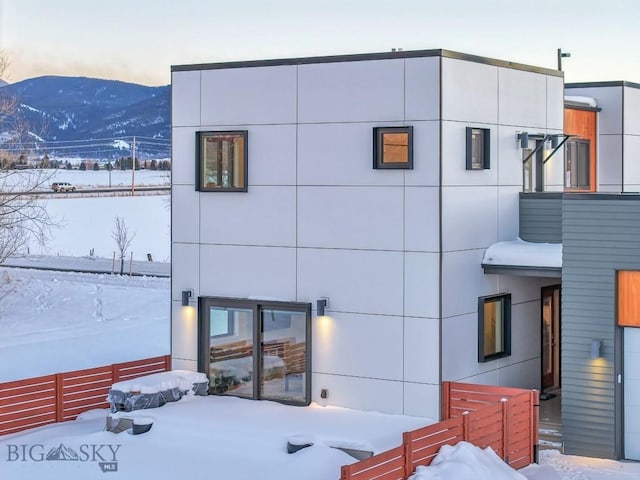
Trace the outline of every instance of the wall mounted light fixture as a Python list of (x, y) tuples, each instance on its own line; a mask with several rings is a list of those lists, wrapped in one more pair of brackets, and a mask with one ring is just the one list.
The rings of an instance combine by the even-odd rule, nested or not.
[(325, 310), (329, 305), (329, 299), (326, 297), (321, 297), (321, 298), (317, 300), (317, 316), (325, 316)]
[(524, 149), (529, 147), (528, 146), (529, 142), (529, 137), (528, 132), (520, 132), (522, 133), (518, 133), (517, 137), (520, 142), (520, 148)]
[(594, 339), (591, 343), (590, 354), (591, 359), (596, 359), (602, 357), (602, 340), (598, 340)]
[(181, 291), (182, 298), (181, 303), (183, 307), (189, 306), (189, 303), (190, 299), (193, 295), (193, 290), (189, 289)]

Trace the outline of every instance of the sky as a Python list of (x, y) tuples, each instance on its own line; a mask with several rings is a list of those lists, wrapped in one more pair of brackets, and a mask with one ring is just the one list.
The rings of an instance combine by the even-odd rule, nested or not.
[(640, 49), (633, 47), (640, 43), (640, 7), (636, 0), (392, 0), (111, 0), (0, 0), (0, 48), (12, 63), (4, 79), (12, 82), (43, 75), (84, 76), (113, 79), (149, 85), (170, 84), (170, 65), (390, 51), (393, 47), (407, 50), (446, 49), (549, 68), (557, 69), (557, 48), (570, 53), (571, 57), (563, 60), (566, 81), (626, 80), (640, 82)]

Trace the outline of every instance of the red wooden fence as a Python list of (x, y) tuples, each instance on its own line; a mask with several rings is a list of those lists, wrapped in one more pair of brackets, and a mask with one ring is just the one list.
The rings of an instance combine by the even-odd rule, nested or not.
[(0, 436), (51, 423), (71, 420), (81, 413), (91, 409), (108, 407), (106, 400), (109, 389), (113, 383), (149, 374), (170, 370), (170, 355), (117, 364), (108, 366), (57, 374), (0, 384)]
[(490, 447), (513, 468), (521, 468), (536, 461), (538, 438), (538, 420), (539, 392), (526, 390), (450, 382), (442, 382), (442, 399), (443, 421), (403, 434), (402, 445), (356, 463), (342, 467), (340, 480), (406, 480), (419, 465), (428, 466), (443, 445), (454, 445), (461, 441), (466, 441), (483, 448)]

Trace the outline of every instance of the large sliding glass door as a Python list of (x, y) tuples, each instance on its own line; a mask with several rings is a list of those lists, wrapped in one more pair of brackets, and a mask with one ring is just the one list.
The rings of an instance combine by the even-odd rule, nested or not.
[(310, 401), (310, 387), (311, 305), (307, 303), (271, 302), (262, 302), (250, 300), (208, 297), (200, 299), (199, 338), (199, 370), (208, 374), (211, 394), (242, 396), (248, 398), (273, 400), (282, 402), (307, 405)]

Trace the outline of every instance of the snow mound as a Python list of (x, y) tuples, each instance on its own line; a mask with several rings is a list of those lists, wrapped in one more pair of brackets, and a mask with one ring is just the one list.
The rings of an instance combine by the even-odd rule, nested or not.
[(126, 393), (136, 392), (143, 394), (153, 394), (177, 388), (181, 391), (191, 392), (194, 384), (207, 383), (208, 379), (204, 373), (181, 370), (174, 370), (169, 372), (162, 372), (145, 376), (130, 380), (114, 383), (111, 389)]
[(409, 480), (527, 480), (527, 478), (509, 466), (489, 447), (484, 450), (467, 442), (461, 442), (453, 446), (445, 445), (440, 450), (438, 454), (433, 460), (430, 466), (426, 467), (422, 466), (417, 467), (415, 474), (411, 476)]
[(485, 252), (482, 263), (486, 265), (515, 266), (528, 266), (558, 268), (562, 268), (562, 244), (542, 243), (527, 242), (520, 239), (513, 241), (504, 241), (496, 243), (490, 246)]

